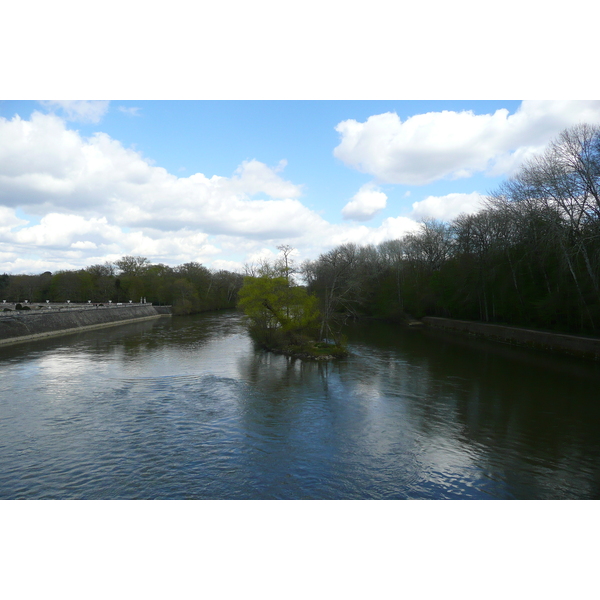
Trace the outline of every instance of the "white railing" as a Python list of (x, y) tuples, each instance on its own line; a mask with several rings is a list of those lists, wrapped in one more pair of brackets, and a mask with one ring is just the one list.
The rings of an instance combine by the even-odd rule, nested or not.
[[(59, 312), (71, 311), (92, 310), (106, 309), (127, 307), (152, 306), (151, 302), (143, 303), (130, 302), (80, 303), (63, 303), (57, 302), (37, 303), (21, 302), (17, 303), (13, 302), (0, 302), (0, 316), (20, 314), (26, 314), (48, 312), (52, 311)], [(16, 304), (29, 307), (29, 310), (16, 310)], [(9, 311), (3, 312), (5, 308), (11, 309)]]

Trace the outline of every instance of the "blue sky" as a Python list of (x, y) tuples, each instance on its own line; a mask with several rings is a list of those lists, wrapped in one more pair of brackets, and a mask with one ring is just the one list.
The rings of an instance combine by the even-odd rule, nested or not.
[[(589, 6), (576, 0), (564, 11), (539, 11), (538, 5), (508, 0), (501, 7), (482, 8), (471, 0), (396, 6), (380, 0), (358, 7), (320, 0), (282, 6), (269, 0), (211, 3), (196, 14), (177, 0), (161, 11), (140, 2), (107, 0), (102, 10), (73, 8), (73, 2), (11, 4), (4, 9), (0, 53), (4, 57), (0, 96), (0, 272), (27, 273), (79, 268), (133, 254), (171, 265), (195, 260), (213, 268), (242, 269), (244, 263), (274, 256), (278, 244), (294, 245), (297, 260), (311, 259), (341, 243), (373, 244), (414, 231), (422, 218), (451, 219), (459, 213), (477, 211), (482, 197), (566, 127), (581, 121), (600, 122), (595, 78), (595, 20), (582, 18)], [(577, 47), (577, 60), (564, 49)]]
[(197, 260), (211, 268), (243, 269), (243, 264), (275, 256), (278, 244), (289, 244), (297, 249), (296, 260), (310, 259), (342, 242), (377, 243), (414, 231), (423, 218), (450, 220), (460, 213), (479, 210), (481, 199), (566, 127), (583, 120), (600, 123), (600, 101), (218, 101), (0, 101), (0, 271), (14, 273), (79, 268), (133, 254), (171, 265)]

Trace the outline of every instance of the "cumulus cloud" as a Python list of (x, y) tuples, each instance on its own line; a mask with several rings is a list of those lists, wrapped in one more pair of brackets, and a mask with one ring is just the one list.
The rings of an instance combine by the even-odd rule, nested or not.
[[(44, 214), (49, 211), (75, 213), (88, 217), (104, 216), (119, 226), (152, 228), (167, 231), (193, 225), (210, 234), (246, 234), (260, 237), (299, 236), (304, 228), (316, 225), (322, 219), (296, 199), (302, 194), (301, 187), (281, 177), (285, 160), (272, 168), (256, 160), (244, 161), (231, 177), (215, 176), (210, 177), (197, 173), (185, 178), (172, 175), (162, 168), (153, 165), (138, 152), (124, 147), (105, 133), (97, 133), (89, 138), (83, 138), (75, 131), (67, 129), (64, 121), (55, 115), (34, 113), (29, 121), (16, 117), (11, 120), (0, 119), (0, 202), (7, 206), (21, 206), (31, 214)], [(253, 199), (258, 195), (265, 195), (267, 199)]]
[(233, 261), (220, 259), (212, 260), (211, 268), (218, 270), (226, 270), (232, 272), (244, 273), (244, 264), (238, 261)]
[(454, 179), (468, 177), (477, 172), (484, 172), (493, 176), (511, 174), (520, 165), (523, 159), (539, 151), (564, 128), (581, 122), (600, 123), (600, 101), (524, 101), (512, 116), (506, 109), (501, 109), (492, 114), (477, 115), (470, 111), (456, 112), (452, 111), (432, 112), (413, 116), (402, 122), (396, 113), (386, 113), (372, 116), (362, 123), (352, 119), (340, 123), (335, 127), (341, 137), (340, 143), (334, 150), (334, 155), (348, 166), (374, 176), (381, 182), (414, 185), (422, 185), (444, 178)]
[(4, 233), (1, 241), (14, 243), (27, 247), (42, 247), (55, 248), (68, 247), (77, 242), (88, 242), (99, 243), (103, 240), (116, 238), (121, 235), (121, 228), (108, 224), (106, 218), (95, 218), (87, 220), (83, 217), (78, 215), (69, 215), (50, 213), (42, 218), (39, 224), (23, 228), (15, 232)]
[[(37, 258), (27, 253), (44, 253), (49, 257), (43, 268), (51, 270), (69, 265), (73, 268), (127, 254), (141, 254), (154, 261), (174, 264), (190, 261), (225, 260), (218, 242), (228, 239), (233, 253), (251, 252), (266, 244), (289, 243), (295, 246), (307, 231), (324, 236), (329, 224), (323, 218), (300, 202), (302, 187), (284, 179), (285, 160), (271, 168), (257, 160), (245, 160), (230, 177), (198, 173), (178, 178), (102, 132), (86, 138), (66, 127), (65, 120), (56, 115), (34, 112), (28, 121), (17, 116), (10, 120), (0, 118), (0, 250), (12, 258), (6, 264), (15, 269), (26, 264), (38, 265)], [(15, 216), (17, 207), (38, 219), (30, 223)]]
[(97, 248), (97, 244), (93, 242), (89, 241), (78, 241), (73, 243), (69, 246), (72, 248), (81, 249), (95, 249)]
[(252, 195), (257, 194), (262, 192), (273, 198), (295, 198), (301, 196), (301, 187), (293, 184), (280, 178), (277, 174), (283, 170), (287, 163), (284, 159), (275, 168), (271, 168), (256, 160), (244, 161), (236, 171), (234, 176), (227, 183), (227, 187), (233, 192)]
[(0, 228), (0, 253), (4, 254), (3, 262), (11, 270), (24, 263), (32, 253), (43, 254), (48, 257), (43, 264), (44, 269), (71, 268), (117, 259), (124, 254), (149, 256), (156, 262), (180, 263), (192, 260), (204, 262), (217, 255), (222, 251), (207, 240), (209, 235), (185, 229), (167, 233), (153, 230), (124, 231), (119, 227), (108, 223), (105, 218), (97, 218), (87, 219), (78, 215), (70, 215), (51, 213), (42, 218), (39, 224), (11, 231), (10, 228)]
[(372, 218), (386, 207), (387, 195), (379, 190), (374, 184), (370, 183), (362, 186), (352, 199), (346, 204), (342, 210), (342, 214), (345, 219), (357, 221), (366, 221)]
[(355, 243), (361, 245), (372, 244), (377, 245), (386, 240), (403, 238), (407, 233), (419, 230), (419, 224), (414, 220), (408, 217), (399, 216), (386, 218), (379, 227), (368, 227), (364, 225), (348, 227), (336, 225), (332, 225), (330, 231), (330, 237), (331, 243), (327, 246), (332, 247), (345, 243)]
[(108, 110), (109, 105), (109, 101), (81, 101), (64, 100), (60, 101), (44, 101), (40, 104), (51, 110), (60, 110), (68, 121), (74, 121), (84, 123), (98, 123)]
[(413, 203), (412, 208), (411, 217), (417, 220), (421, 220), (429, 218), (444, 221), (450, 221), (462, 213), (469, 214), (477, 212), (482, 209), (483, 196), (477, 192), (473, 192), (469, 194), (459, 193), (453, 193), (443, 196), (428, 196), (425, 200)]
[(248, 255), (248, 263), (259, 263), (263, 261), (274, 261), (277, 257), (277, 253), (271, 249), (266, 247), (260, 247), (260, 248), (252, 252)]

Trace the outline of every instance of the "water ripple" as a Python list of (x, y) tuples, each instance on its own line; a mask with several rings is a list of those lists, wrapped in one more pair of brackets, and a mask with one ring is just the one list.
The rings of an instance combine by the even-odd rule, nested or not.
[[(385, 330), (376, 342), (377, 324), (371, 322), (365, 332), (356, 329), (351, 358), (333, 365), (309, 364), (255, 350), (240, 326), (239, 316), (233, 313), (180, 319), (121, 330), (89, 332), (70, 341), (57, 339), (0, 357), (0, 498), (227, 498), (320, 499), (593, 498), (598, 497), (600, 421), (594, 378), (563, 377), (558, 369), (543, 371), (508, 364), (503, 357), (482, 363), (480, 345), (475, 353), (462, 345), (449, 358), (431, 338), (412, 332), (406, 337)], [(501, 362), (504, 370), (489, 372)]]

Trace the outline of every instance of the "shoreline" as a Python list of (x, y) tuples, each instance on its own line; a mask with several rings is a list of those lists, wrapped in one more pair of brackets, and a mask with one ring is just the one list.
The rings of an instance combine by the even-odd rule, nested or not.
[(51, 305), (52, 308), (45, 307), (40, 310), (1, 312), (0, 317), (0, 346), (8, 345), (81, 332), (154, 319), (166, 316), (172, 316), (171, 307), (165, 306), (154, 306), (150, 304), (140, 304), (138, 305), (86, 306), (60, 305)]
[[(314, 344), (302, 347), (286, 346), (273, 346), (262, 343), (254, 339), (254, 343), (258, 345), (263, 351), (270, 352), (277, 355), (283, 355), (295, 359), (321, 362), (326, 361), (338, 360), (346, 357), (350, 354), (345, 348), (337, 347), (329, 345), (320, 347)], [(323, 353), (318, 351), (323, 349)]]
[(423, 317), (421, 321), (426, 327), (459, 333), (465, 335), (478, 337), (522, 347), (528, 347), (600, 361), (600, 339), (516, 327), (469, 321), (458, 320), (439, 317)]

